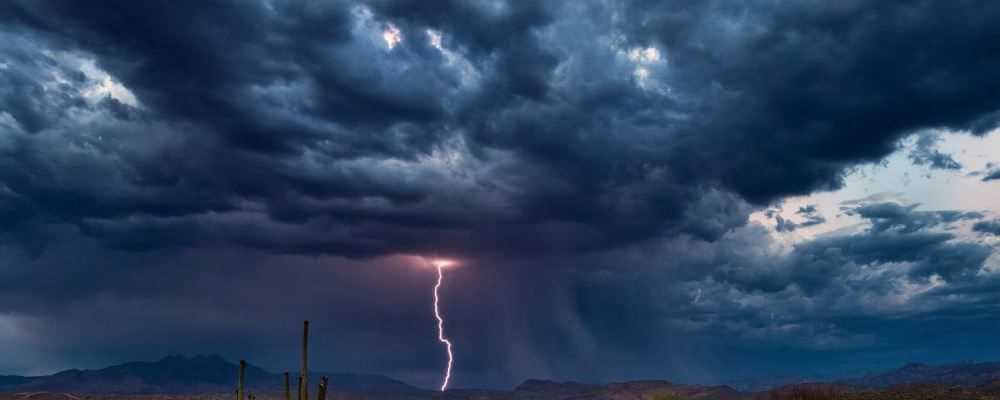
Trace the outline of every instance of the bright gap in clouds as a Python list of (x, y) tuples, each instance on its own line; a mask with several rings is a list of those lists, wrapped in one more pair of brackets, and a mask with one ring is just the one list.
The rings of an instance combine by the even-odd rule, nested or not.
[[(918, 210), (953, 210), (982, 212), (987, 219), (1000, 217), (1000, 181), (982, 181), (985, 172), (1000, 162), (1000, 129), (979, 137), (959, 132), (931, 131), (927, 133), (940, 135), (936, 150), (950, 157), (961, 165), (961, 169), (934, 169), (926, 165), (917, 165), (912, 158), (921, 134), (913, 135), (902, 140), (898, 149), (880, 164), (860, 166), (845, 177), (845, 186), (839, 190), (787, 198), (768, 210), (761, 210), (751, 215), (750, 220), (768, 226), (779, 241), (788, 244), (812, 239), (825, 235), (854, 232), (867, 228), (858, 216), (845, 214), (844, 207), (859, 199), (869, 203), (893, 202), (905, 205), (919, 204)], [(778, 216), (789, 223), (799, 225), (795, 229), (783, 231), (779, 228)], [(825, 222), (810, 225), (810, 215), (819, 215)]]

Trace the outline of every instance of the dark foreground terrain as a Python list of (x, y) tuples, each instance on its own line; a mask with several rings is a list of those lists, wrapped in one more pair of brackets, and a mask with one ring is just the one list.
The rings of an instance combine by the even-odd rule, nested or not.
[[(309, 379), (318, 383), (318, 375), (329, 376), (331, 389), (327, 400), (373, 399), (378, 400), (536, 400), (550, 399), (571, 400), (603, 399), (620, 400), (819, 400), (934, 399), (945, 400), (1000, 399), (1000, 363), (966, 363), (946, 365), (910, 364), (895, 370), (827, 383), (802, 383), (759, 391), (738, 390), (728, 386), (689, 385), (653, 380), (606, 384), (562, 383), (540, 380), (529, 380), (511, 390), (450, 390), (444, 393), (417, 388), (385, 376), (350, 374), (317, 374)], [(50, 375), (33, 377), (0, 376), (0, 400), (182, 400), (233, 400), (237, 365), (216, 356), (183, 357), (173, 356), (154, 362), (127, 363), (97, 370), (70, 370)], [(282, 376), (250, 365), (247, 371), (248, 392), (258, 400), (282, 400)], [(311, 396), (316, 399), (315, 384)]]
[[(792, 400), (830, 400), (834, 399), (853, 400), (945, 400), (1000, 399), (1000, 388), (989, 386), (972, 388), (950, 387), (942, 385), (920, 385), (902, 386), (885, 389), (868, 389), (862, 390), (822, 385), (789, 386), (765, 392), (743, 393), (724, 387), (711, 387), (672, 385), (666, 382), (654, 382), (647, 381), (584, 387), (573, 385), (552, 384), (543, 390), (519, 388), (511, 391), (478, 391), (460, 390), (443, 393), (428, 391), (401, 393), (377, 392), (335, 392), (328, 395), (329, 400), (373, 399), (378, 400), (461, 400), (531, 400), (551, 399), (572, 400), (599, 399), (622, 400)], [(200, 400), (233, 400), (233, 394), (133, 395), (56, 393), (51, 392), (0, 394), (0, 400)], [(280, 393), (263, 393), (254, 395), (258, 400), (282, 400)]]

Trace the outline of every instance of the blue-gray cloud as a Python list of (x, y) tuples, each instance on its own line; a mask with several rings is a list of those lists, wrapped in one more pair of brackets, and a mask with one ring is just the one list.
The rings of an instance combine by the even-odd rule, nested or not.
[[(333, 368), (380, 365), (383, 371), (427, 380), (435, 342), (423, 343), (424, 286), (394, 282), (393, 255), (439, 253), (476, 260), (478, 267), (457, 274), (455, 317), (463, 327), (461, 363), (470, 384), (507, 384), (528, 374), (599, 379), (652, 374), (662, 358), (677, 357), (669, 371), (710, 378), (725, 362), (687, 370), (689, 360), (705, 359), (685, 332), (716, 329), (704, 346), (746, 339), (743, 355), (789, 342), (815, 349), (836, 349), (878, 342), (876, 324), (885, 318), (951, 312), (973, 314), (993, 303), (984, 295), (935, 296), (935, 292), (986, 290), (974, 277), (991, 249), (955, 234), (954, 227), (983, 217), (970, 211), (922, 211), (893, 203), (848, 209), (872, 225), (857, 235), (821, 238), (775, 255), (767, 231), (746, 222), (749, 214), (786, 196), (838, 188), (851, 167), (884, 159), (907, 135), (935, 128), (966, 129), (977, 135), (995, 127), (1000, 106), (1000, 53), (993, 51), (1000, 7), (993, 3), (924, 1), (842, 5), (621, 2), (226, 1), (155, 3), (14, 0), (0, 4), (0, 230), (4, 264), (0, 313), (22, 316), (52, 364), (153, 356), (143, 351), (217, 346), (224, 352), (252, 351), (278, 364), (289, 361), (271, 348), (287, 339), (276, 321), (319, 315), (331, 326), (348, 319), (330, 352)], [(953, 170), (958, 163), (935, 148), (937, 137), (920, 137), (911, 158), (918, 164)], [(778, 225), (784, 231), (825, 223), (815, 208), (805, 207)], [(129, 350), (136, 326), (158, 328), (142, 351)], [(484, 310), (506, 313), (502, 328), (482, 328)], [(681, 352), (658, 344), (664, 336), (692, 345)], [(381, 37), (391, 26), (403, 39), (390, 49)], [(362, 352), (388, 340), (413, 354), (383, 347), (374, 353)], [(261, 336), (234, 344), (234, 334), (251, 331)], [(63, 338), (68, 325), (92, 334)]]
[(917, 165), (927, 166), (928, 168), (946, 170), (960, 170), (963, 166), (950, 155), (942, 152), (936, 148), (938, 142), (942, 140), (940, 134), (932, 132), (926, 132), (919, 135), (915, 147), (908, 155), (912, 162)]
[(795, 222), (778, 215), (776, 210), (767, 210), (767, 215), (774, 218), (777, 224), (775, 229), (779, 232), (791, 232), (797, 229), (807, 227), (819, 225), (826, 222), (826, 218), (819, 213), (815, 205), (808, 205), (799, 208), (794, 214), (804, 219), (800, 222)]
[[(19, 128), (7, 147), (3, 179), (9, 192), (3, 208), (17, 223), (58, 221), (80, 226), (81, 231), (134, 250), (212, 242), (264, 248), (280, 252), (367, 256), (443, 249), (476, 253), (501, 247), (522, 252), (543, 253), (613, 247), (666, 234), (689, 233), (712, 239), (742, 224), (751, 207), (787, 195), (840, 187), (845, 168), (886, 156), (901, 136), (926, 127), (958, 127), (980, 121), (997, 110), (993, 57), (976, 46), (994, 29), (988, 18), (996, 10), (922, 2), (914, 5), (831, 8), (776, 7), (754, 4), (732, 7), (709, 2), (678, 13), (659, 4), (511, 4), (496, 9), (457, 1), (432, 5), (395, 1), (360, 3), (334, 1), (313, 6), (294, 2), (236, 3), (87, 7), (69, 2), (12, 2), (3, 6), (7, 52), (5, 111)], [(138, 109), (113, 99), (95, 104), (80, 94), (94, 82), (55, 55), (67, 53), (91, 60), (138, 97)], [(890, 57), (871, 47), (875, 36), (936, 56), (926, 59), (905, 51)], [(921, 140), (913, 160), (947, 168), (955, 166), (930, 149), (930, 137)], [(451, 169), (418, 168), (434, 155), (458, 153), (465, 157)], [(391, 52), (380, 40), (381, 30), (393, 24), (405, 38)], [(545, 246), (522, 238), (558, 233), (562, 241)], [(200, 240), (162, 240), (171, 229), (181, 229)], [(38, 172), (69, 169), (82, 176), (66, 179)], [(427, 31), (438, 32), (448, 55), (431, 45)], [(84, 140), (97, 151), (80, 152), (69, 146)], [(654, 58), (631, 57), (647, 48), (657, 49)], [(476, 232), (479, 240), (463, 240), (464, 232)], [(867, 11), (879, 18), (851, 18)]]
[(1000, 236), (1000, 219), (995, 219), (991, 220), (987, 220), (978, 222), (973, 225), (973, 230), (984, 234)]

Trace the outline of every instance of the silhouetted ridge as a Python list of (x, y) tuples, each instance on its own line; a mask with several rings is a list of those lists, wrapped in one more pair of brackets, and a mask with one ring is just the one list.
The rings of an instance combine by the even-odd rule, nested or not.
[(882, 373), (870, 374), (862, 377), (843, 380), (841, 383), (864, 388), (884, 388), (896, 385), (931, 384), (942, 385), (951, 385), (969, 387), (983, 385), (991, 382), (1000, 379), (1000, 362), (965, 362), (964, 363), (950, 364), (936, 366), (919, 363), (909, 363), (898, 369)]
[[(0, 389), (7, 391), (41, 391), (91, 393), (150, 394), (230, 393), (234, 388), (239, 366), (217, 355), (201, 355), (191, 357), (172, 355), (153, 362), (131, 362), (94, 370), (67, 370), (51, 375), (31, 378), (23, 377), (0, 377)], [(414, 391), (418, 389), (400, 381), (380, 375), (345, 374), (329, 374), (318, 372), (310, 374), (310, 379), (318, 382), (320, 376), (329, 376), (331, 390), (368, 392), (377, 391)], [(282, 376), (248, 364), (246, 373), (248, 389), (258, 391), (281, 391)]]

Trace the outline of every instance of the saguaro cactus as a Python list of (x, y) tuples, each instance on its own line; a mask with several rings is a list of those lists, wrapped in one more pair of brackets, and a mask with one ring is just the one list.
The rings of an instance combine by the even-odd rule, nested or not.
[(245, 380), (245, 372), (247, 364), (245, 360), (240, 360), (239, 368), (238, 383), (237, 396), (237, 400), (244, 400)]
[(283, 377), (284, 383), (283, 381), (284, 387), (284, 400), (293, 400), (291, 399), (290, 388), (290, 375), (288, 372), (284, 372)]
[(326, 400), (328, 381), (327, 376), (326, 378), (325, 376), (321, 378), (321, 381), (319, 385), (318, 396), (318, 400)]
[(309, 400), (308, 393), (308, 348), (309, 326), (309, 321), (305, 319), (304, 324), (302, 347), (302, 353), (300, 377), (299, 400)]

